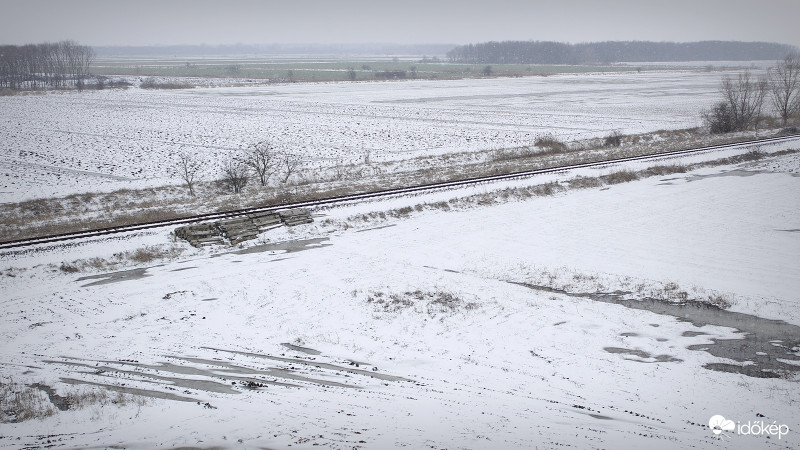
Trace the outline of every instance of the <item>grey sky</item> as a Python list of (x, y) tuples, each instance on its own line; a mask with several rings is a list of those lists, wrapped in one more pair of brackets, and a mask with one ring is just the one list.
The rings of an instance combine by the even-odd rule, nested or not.
[(138, 0), (134, 1), (96, 0), (0, 0), (0, 44), (26, 44), (71, 39), (83, 44), (92, 45), (324, 43), (472, 43), (493, 40), (552, 40), (566, 42), (613, 40), (689, 41), (710, 40), (770, 41), (800, 46), (800, 0), (615, 0), (599, 1), (577, 0), (528, 1), (514, 0), (390, 0), (266, 0)]

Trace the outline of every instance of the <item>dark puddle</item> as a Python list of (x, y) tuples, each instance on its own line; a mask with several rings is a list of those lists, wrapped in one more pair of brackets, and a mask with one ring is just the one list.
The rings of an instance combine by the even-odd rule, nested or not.
[(714, 174), (702, 175), (693, 174), (687, 177), (686, 178), (687, 182), (696, 181), (709, 178), (726, 177), (732, 176), (741, 177), (748, 177), (757, 175), (765, 173), (772, 173), (765, 171), (751, 171), (738, 169)]
[(222, 394), (239, 394), (236, 383), (247, 388), (262, 387), (270, 385), (278, 386), (299, 387), (300, 385), (278, 380), (288, 380), (314, 384), (329, 387), (339, 387), (360, 389), (360, 386), (312, 378), (299, 374), (294, 370), (275, 367), (260, 369), (254, 369), (221, 361), (198, 358), (169, 356), (169, 358), (198, 365), (185, 365), (166, 362), (155, 364), (144, 364), (135, 362), (99, 361), (91, 363), (47, 360), (43, 362), (88, 369), (76, 373), (117, 378), (122, 374), (126, 379), (161, 383), (169, 388), (191, 389)]
[(329, 246), (333, 244), (325, 243), (330, 239), (326, 237), (324, 238), (317, 238), (302, 240), (280, 242), (276, 243), (260, 244), (240, 250), (231, 252), (233, 254), (248, 254), (270, 252), (277, 252), (294, 253), (302, 251)]
[(776, 230), (778, 231), (787, 232), (796, 233), (800, 232), (800, 229), (785, 229), (783, 230)]
[[(739, 364), (717, 363), (706, 364), (704, 368), (725, 372), (732, 372), (760, 378), (778, 378), (793, 372), (800, 372), (800, 353), (791, 350), (800, 346), (800, 327), (780, 320), (766, 319), (747, 314), (728, 311), (707, 303), (694, 301), (675, 303), (648, 298), (636, 300), (622, 298), (627, 292), (601, 293), (570, 293), (557, 289), (523, 283), (511, 282), (535, 290), (589, 299), (674, 317), (681, 321), (688, 322), (699, 328), (708, 325), (727, 327), (736, 329), (740, 339), (710, 338), (714, 343), (688, 346), (688, 349), (705, 351), (717, 357), (733, 360)], [(705, 333), (698, 331), (685, 331), (682, 336), (698, 336)], [(636, 350), (624, 350), (630, 354)]]
[(147, 272), (148, 268), (136, 268), (138, 269), (133, 269), (109, 273), (87, 276), (76, 279), (76, 282), (96, 279), (96, 281), (82, 285), (81, 287), (86, 287), (114, 283), (129, 280), (136, 280), (151, 276), (145, 272)]
[(605, 347), (604, 350), (610, 353), (621, 354), (625, 354), (637, 357), (639, 359), (629, 358), (624, 358), (633, 361), (645, 363), (664, 362), (678, 362), (683, 361), (670, 355), (660, 355), (654, 356), (647, 352), (640, 350), (636, 350), (613, 347)]
[(72, 385), (83, 385), (94, 386), (113, 391), (128, 394), (159, 399), (172, 400), (188, 402), (193, 402), (197, 401), (196, 399), (175, 394), (158, 391), (134, 388), (111, 384), (101, 383), (62, 377), (59, 381)]
[(36, 383), (29, 386), (45, 392), (51, 402), (58, 410), (63, 411), (69, 410), (70, 406), (70, 402), (68, 398), (58, 395), (55, 390), (51, 387), (40, 383)]
[(441, 269), (436, 267), (425, 265), (421, 266), (423, 267), (436, 270), (440, 270), (451, 273), (455, 273), (459, 274), (463, 272), (451, 269)]
[[(412, 381), (405, 378), (379, 373), (376, 367), (366, 370), (357, 368), (368, 363), (349, 361), (350, 366), (340, 365), (318, 361), (316, 357), (322, 353), (316, 350), (285, 343), (283, 347), (309, 355), (305, 359), (274, 356), (204, 347), (205, 349), (276, 362), (266, 367), (260, 362), (254, 367), (222, 360), (195, 357), (165, 356), (169, 361), (147, 364), (134, 361), (86, 361), (67, 358), (60, 360), (45, 360), (44, 363), (72, 368), (75, 374), (82, 377), (60, 378), (64, 383), (96, 386), (111, 390), (149, 397), (185, 401), (197, 401), (197, 399), (182, 395), (194, 395), (198, 391), (226, 394), (239, 394), (244, 391), (255, 390), (272, 386), (300, 388), (312, 385), (338, 388), (361, 389), (352, 375), (364, 376), (387, 381)], [(65, 404), (66, 399), (59, 396), (49, 386), (34, 386), (47, 393), (55, 405)], [(134, 388), (125, 385), (134, 383), (158, 386), (158, 390)], [(100, 377), (91, 382), (87, 377)], [(103, 377), (114, 381), (102, 382)]]
[(190, 267), (185, 267), (171, 270), (171, 272), (177, 272), (186, 270), (198, 268), (196, 266), (192, 266)]
[(311, 355), (320, 355), (321, 353), (322, 352), (316, 350), (287, 343), (282, 343), (281, 345), (291, 350), (297, 351), (303, 353)]

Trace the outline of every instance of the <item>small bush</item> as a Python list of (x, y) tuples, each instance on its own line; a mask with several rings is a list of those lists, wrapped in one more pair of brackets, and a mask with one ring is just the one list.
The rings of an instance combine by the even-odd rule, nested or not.
[(604, 144), (603, 142), (604, 147), (617, 147), (621, 146), (622, 142), (622, 134), (617, 131), (615, 131), (610, 134), (604, 138)]
[(703, 113), (703, 118), (709, 129), (710, 133), (715, 134), (729, 133), (737, 130), (735, 116), (727, 102), (721, 102), (713, 106), (711, 110)]

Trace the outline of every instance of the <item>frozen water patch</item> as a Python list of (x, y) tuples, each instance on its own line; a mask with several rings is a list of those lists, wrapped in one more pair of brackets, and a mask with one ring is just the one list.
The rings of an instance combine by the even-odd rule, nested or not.
[[(689, 345), (688, 349), (705, 351), (714, 356), (738, 362), (740, 364), (720, 363), (707, 363), (703, 367), (713, 370), (738, 373), (753, 377), (764, 378), (779, 378), (794, 372), (800, 372), (800, 357), (792, 350), (800, 344), (800, 327), (780, 320), (766, 319), (749, 314), (729, 311), (710, 304), (698, 301), (672, 302), (648, 298), (634, 299), (624, 298), (631, 292), (595, 293), (573, 293), (560, 289), (514, 282), (512, 283), (535, 290), (594, 300), (652, 312), (657, 314), (671, 316), (681, 321), (688, 322), (700, 329), (708, 325), (725, 327), (734, 329), (742, 337), (735, 339), (712, 337), (713, 344), (703, 344)], [(611, 353), (618, 353), (636, 357), (638, 362), (671, 362), (680, 360), (667, 355), (652, 356), (644, 350), (608, 347), (604, 349)], [(683, 332), (683, 337), (692, 337), (706, 334), (700, 330)], [(636, 332), (622, 333), (626, 337), (639, 336)]]

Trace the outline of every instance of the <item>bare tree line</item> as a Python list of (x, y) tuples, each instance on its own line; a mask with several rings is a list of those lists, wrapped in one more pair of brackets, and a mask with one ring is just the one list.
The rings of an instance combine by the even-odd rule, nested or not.
[(7, 45), (0, 46), (0, 88), (21, 89), (28, 88), (73, 86), (82, 88), (89, 73), (89, 68), (95, 56), (92, 47), (80, 45), (72, 41), (64, 41), (56, 43), (30, 44), (21, 46)]
[(780, 58), (795, 49), (791, 45), (765, 42), (710, 41), (678, 43), (674, 42), (624, 41), (614, 41), (579, 43), (574, 44), (549, 41), (493, 41), (459, 46), (447, 52), (447, 57), (450, 62), (474, 64), (581, 64), (627, 62), (686, 61), (729, 61), (770, 60)]
[[(262, 187), (267, 187), (272, 177), (276, 175), (280, 175), (279, 183), (286, 185), (291, 177), (301, 169), (301, 160), (291, 153), (277, 150), (268, 140), (263, 140), (249, 146), (243, 154), (232, 155), (223, 161), (217, 184), (225, 191), (236, 194), (241, 193), (254, 177)], [(202, 175), (206, 170), (208, 164), (196, 154), (183, 151), (177, 155), (169, 169), (170, 175), (181, 180), (187, 186), (190, 195), (194, 196), (196, 192), (195, 188)]]
[(757, 130), (763, 118), (762, 111), (767, 101), (771, 104), (785, 127), (793, 115), (800, 113), (800, 56), (792, 52), (764, 75), (756, 78), (749, 70), (742, 72), (736, 77), (724, 76), (721, 82), (720, 89), (723, 99), (703, 114), (711, 133), (723, 133), (753, 129)]

